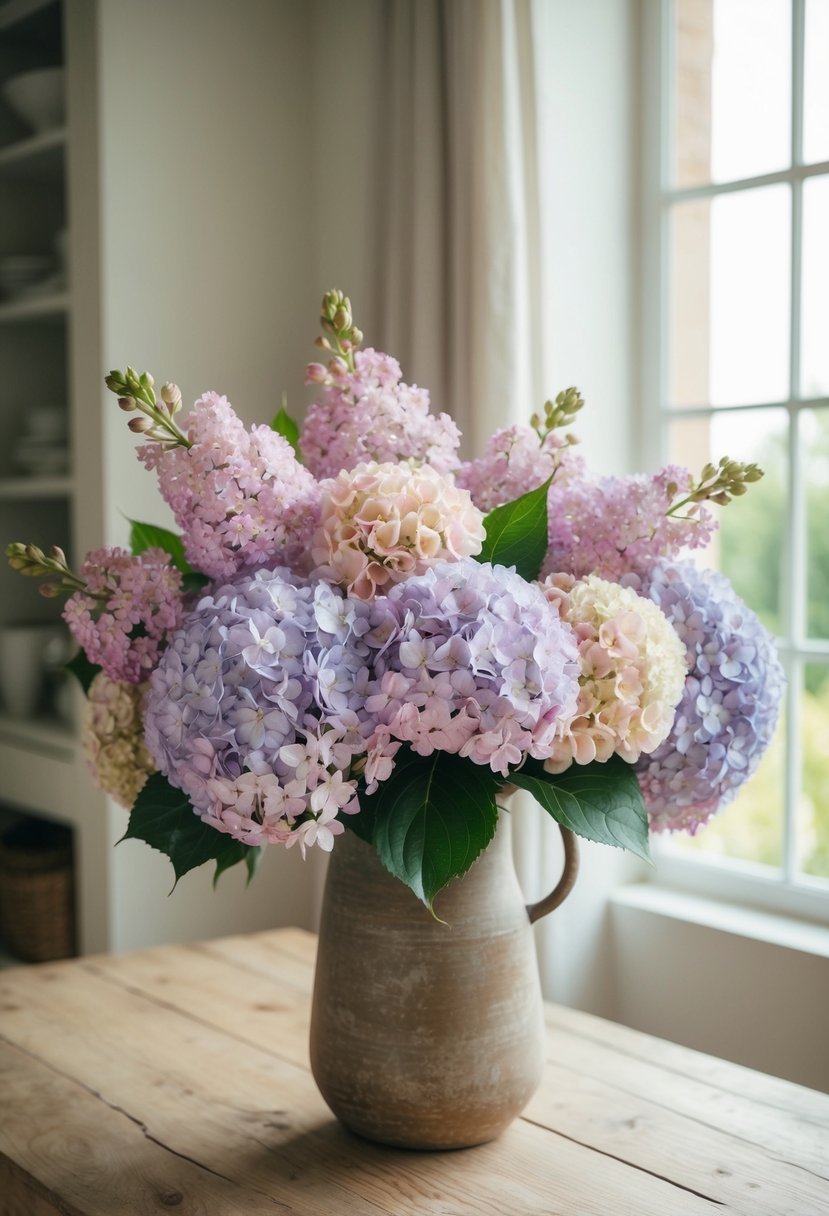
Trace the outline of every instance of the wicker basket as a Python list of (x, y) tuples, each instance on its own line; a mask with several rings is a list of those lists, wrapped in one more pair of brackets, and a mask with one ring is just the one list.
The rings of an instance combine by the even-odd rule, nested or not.
[(75, 955), (74, 879), (71, 830), (39, 820), (26, 819), (5, 832), (0, 842), (0, 936), (9, 952), (28, 962), (43, 962)]

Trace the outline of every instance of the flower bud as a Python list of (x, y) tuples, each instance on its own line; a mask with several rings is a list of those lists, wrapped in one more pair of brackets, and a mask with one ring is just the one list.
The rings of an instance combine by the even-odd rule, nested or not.
[(164, 403), (171, 407), (173, 413), (175, 413), (181, 405), (182, 399), (182, 394), (178, 385), (172, 382), (165, 382), (162, 386), (160, 393), (161, 397)]
[(62, 594), (62, 589), (59, 585), (51, 583), (44, 583), (38, 588), (39, 594), (45, 598), (56, 598)]
[(125, 412), (129, 412), (134, 411), (137, 407), (134, 398), (130, 397), (119, 397), (118, 404), (121, 410)]
[(145, 433), (153, 429), (153, 421), (145, 416), (139, 416), (129, 420), (128, 425), (129, 429), (134, 433), (139, 434)]
[(324, 365), (320, 363), (312, 362), (307, 365), (305, 378), (307, 383), (325, 383), (328, 373)]

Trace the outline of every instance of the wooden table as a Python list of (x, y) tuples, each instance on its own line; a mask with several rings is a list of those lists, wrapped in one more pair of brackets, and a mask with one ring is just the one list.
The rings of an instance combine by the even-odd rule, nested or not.
[(306, 1040), (315, 938), (296, 929), (190, 945), (158, 948), (120, 957), (104, 956), (0, 973), (0, 1213), (4, 1216), (113, 1216), (164, 1212), (217, 1216), (295, 1213), (304, 1216), (352, 1216), (432, 1214), (658, 1216), (727, 1212), (803, 1216), (829, 1213), (829, 1096), (734, 1066), (578, 1012), (548, 1007), (549, 1053), (545, 1083), (523, 1116), (495, 1143), (455, 1153), (417, 1154), (361, 1142), (334, 1122), (309, 1073)]

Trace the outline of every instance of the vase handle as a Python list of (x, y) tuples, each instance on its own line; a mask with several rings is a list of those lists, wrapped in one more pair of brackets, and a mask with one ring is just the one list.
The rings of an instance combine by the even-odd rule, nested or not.
[(561, 878), (549, 895), (535, 903), (526, 906), (531, 925), (560, 905), (572, 890), (578, 874), (579, 864), (579, 854), (576, 836), (568, 829), (559, 825), (564, 847), (564, 862)]

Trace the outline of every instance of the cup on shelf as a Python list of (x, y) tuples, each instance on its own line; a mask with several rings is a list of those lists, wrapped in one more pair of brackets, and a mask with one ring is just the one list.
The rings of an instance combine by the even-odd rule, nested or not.
[(0, 628), (0, 694), (4, 711), (11, 717), (18, 719), (31, 719), (37, 713), (43, 689), (45, 670), (45, 646), (60, 627), (50, 624), (9, 624)]

